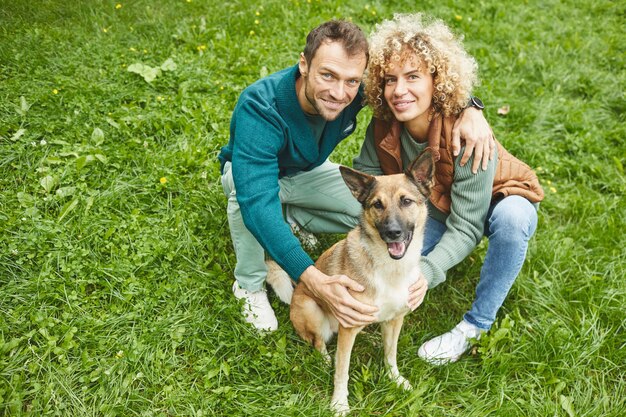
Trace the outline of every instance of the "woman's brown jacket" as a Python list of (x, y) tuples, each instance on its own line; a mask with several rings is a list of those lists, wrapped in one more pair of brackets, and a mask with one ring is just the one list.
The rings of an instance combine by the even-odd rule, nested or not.
[[(428, 146), (433, 153), (436, 161), (435, 183), (430, 198), (431, 203), (444, 213), (450, 213), (451, 197), (451, 187), (454, 177), (454, 157), (452, 151), (452, 128), (456, 118), (438, 116), (431, 121), (428, 133)], [(492, 191), (492, 200), (498, 200), (510, 195), (518, 195), (524, 197), (533, 203), (541, 202), (545, 196), (543, 190), (534, 171), (526, 164), (507, 152), (497, 140), (498, 159)], [(400, 173), (404, 170), (402, 166), (400, 137), (402, 126), (400, 122), (395, 121), (391, 122), (375, 119), (374, 124), (374, 139), (377, 153), (382, 171), (387, 175)]]

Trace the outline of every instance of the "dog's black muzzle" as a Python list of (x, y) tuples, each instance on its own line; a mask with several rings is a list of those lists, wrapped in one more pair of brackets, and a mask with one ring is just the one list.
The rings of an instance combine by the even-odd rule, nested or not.
[(389, 256), (394, 259), (400, 259), (404, 256), (413, 236), (413, 227), (394, 219), (395, 220), (389, 220), (377, 228), (382, 239), (387, 244)]

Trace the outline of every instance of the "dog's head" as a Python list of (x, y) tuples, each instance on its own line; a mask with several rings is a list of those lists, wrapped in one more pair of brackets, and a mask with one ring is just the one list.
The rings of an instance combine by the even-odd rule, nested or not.
[(340, 167), (341, 174), (348, 187), (363, 207), (361, 226), (366, 234), (372, 234), (376, 231), (380, 238), (387, 246), (389, 255), (394, 259), (401, 259), (405, 254), (412, 240), (416, 227), (421, 231), (426, 220), (427, 212), (426, 202), (433, 186), (434, 166), (433, 154), (427, 149), (418, 156), (403, 174), (380, 176), (374, 176), (346, 167)]

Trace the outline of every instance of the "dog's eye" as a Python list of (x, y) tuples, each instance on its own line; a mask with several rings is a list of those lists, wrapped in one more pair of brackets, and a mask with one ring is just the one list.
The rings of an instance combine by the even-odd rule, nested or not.
[(376, 200), (372, 205), (373, 205), (373, 207), (380, 210), (384, 209), (384, 205), (383, 204), (380, 200)]
[(401, 205), (404, 207), (410, 206), (414, 201), (408, 198), (402, 198), (401, 201)]

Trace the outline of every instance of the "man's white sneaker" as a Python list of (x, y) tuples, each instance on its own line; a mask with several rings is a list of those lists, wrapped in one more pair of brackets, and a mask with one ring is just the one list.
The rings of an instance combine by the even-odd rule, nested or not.
[(246, 321), (259, 330), (266, 331), (275, 331), (278, 327), (278, 323), (274, 312), (267, 297), (267, 293), (265, 289), (260, 290), (255, 292), (251, 292), (240, 287), (237, 281), (235, 281), (232, 288), (236, 299), (244, 299), (243, 312)]
[(481, 329), (468, 322), (463, 320), (450, 331), (434, 338), (424, 343), (418, 350), (418, 356), (427, 362), (434, 365), (440, 365), (455, 362), (471, 347), (470, 339), (480, 339)]

